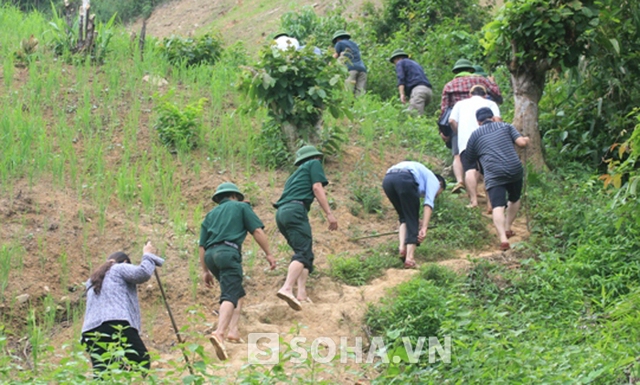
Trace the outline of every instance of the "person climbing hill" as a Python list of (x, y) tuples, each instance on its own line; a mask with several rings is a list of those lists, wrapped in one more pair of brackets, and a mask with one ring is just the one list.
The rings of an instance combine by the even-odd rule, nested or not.
[[(329, 182), (327, 181), (321, 161), (323, 154), (313, 146), (307, 145), (297, 150), (295, 164), (299, 168), (287, 179), (281, 198), (273, 205), (277, 209), (276, 218), (277, 226), (294, 252), (289, 266), (285, 283), (277, 293), (278, 298), (282, 299), (293, 309), (297, 311), (302, 310), (301, 302), (311, 302), (306, 291), (306, 282), (309, 274), (313, 272), (314, 255), (312, 249), (312, 232), (308, 217), (308, 211), (315, 198), (324, 212), (329, 223), (329, 231), (338, 230), (338, 223), (329, 206), (324, 189)], [(297, 296), (293, 296), (293, 287), (297, 282)]]
[(252, 235), (265, 254), (271, 270), (275, 269), (276, 265), (275, 259), (271, 253), (267, 236), (263, 229), (263, 223), (253, 211), (250, 205), (244, 202), (244, 196), (235, 184), (226, 182), (219, 185), (211, 199), (219, 205), (207, 214), (201, 226), (199, 246), (199, 255), (202, 272), (202, 278), (207, 287), (212, 287), (214, 277), (219, 281), (221, 293), (220, 298), (219, 320), (217, 328), (210, 336), (210, 340), (220, 360), (227, 360), (228, 356), (223, 342), (225, 339), (231, 342), (240, 341), (238, 326), (243, 299), (246, 294), (242, 284), (243, 276), (241, 248), (248, 232)]

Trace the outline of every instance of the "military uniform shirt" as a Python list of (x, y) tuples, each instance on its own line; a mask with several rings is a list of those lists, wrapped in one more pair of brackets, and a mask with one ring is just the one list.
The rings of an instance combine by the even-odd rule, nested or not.
[(247, 232), (253, 233), (258, 228), (264, 228), (263, 224), (256, 214), (252, 210), (251, 206), (246, 203), (228, 199), (223, 199), (218, 206), (209, 212), (205, 218), (201, 226), (200, 240), (199, 245), (206, 249), (215, 244), (226, 241), (234, 243), (240, 247), (247, 236)]
[(308, 212), (315, 197), (312, 187), (315, 183), (321, 182), (323, 187), (329, 183), (326, 177), (321, 162), (317, 159), (312, 159), (304, 163), (287, 179), (284, 190), (281, 197), (274, 206), (277, 208), (284, 204), (294, 200), (303, 202)]

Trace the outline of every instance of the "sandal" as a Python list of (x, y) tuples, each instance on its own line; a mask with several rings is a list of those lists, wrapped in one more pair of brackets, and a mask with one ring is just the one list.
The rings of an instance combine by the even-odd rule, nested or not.
[(228, 355), (224, 346), (220, 341), (218, 337), (214, 334), (212, 334), (209, 339), (213, 346), (217, 356), (221, 361), (224, 361), (228, 359)]
[(516, 233), (515, 232), (511, 230), (507, 230), (506, 232), (505, 230), (505, 234), (508, 239), (516, 235)]
[(281, 292), (277, 292), (277, 297), (283, 300), (294, 310), (298, 311), (302, 310), (302, 308), (300, 302), (294, 297)]
[(407, 269), (416, 269), (417, 267), (417, 265), (415, 261), (405, 261), (404, 264), (404, 268)]
[(507, 242), (502, 242), (499, 247), (501, 251), (506, 251), (510, 249), (510, 244)]
[(465, 189), (465, 187), (464, 183), (460, 182), (459, 182), (452, 188), (451, 193), (456, 194), (461, 193), (461, 190)]

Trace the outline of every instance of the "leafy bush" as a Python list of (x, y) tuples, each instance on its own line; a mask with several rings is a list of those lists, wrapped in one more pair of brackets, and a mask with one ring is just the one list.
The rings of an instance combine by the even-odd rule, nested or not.
[(464, 24), (468, 25), (473, 30), (479, 30), (484, 24), (488, 15), (486, 8), (480, 6), (478, 0), (458, 0), (454, 1), (440, 0), (385, 0), (382, 9), (378, 10), (371, 4), (365, 8), (366, 17), (365, 22), (367, 29), (371, 29), (378, 42), (384, 42), (399, 30), (406, 30), (417, 40), (425, 36), (431, 28), (440, 24), (447, 24), (449, 20), (459, 17), (463, 19)]
[(436, 286), (432, 282), (415, 279), (395, 287), (395, 296), (383, 299), (381, 305), (369, 307), (365, 316), (365, 321), (372, 331), (386, 335), (392, 331), (398, 331), (400, 336), (438, 336), (440, 327), (444, 313), (446, 292), (444, 288)]
[(196, 38), (189, 37), (184, 38), (173, 35), (157, 43), (160, 51), (166, 58), (168, 62), (175, 65), (179, 65), (183, 64), (189, 67), (204, 64), (214, 64), (219, 60), (222, 50), (222, 39), (218, 34), (208, 33), (200, 37)]
[(204, 105), (208, 99), (202, 98), (193, 104), (188, 104), (182, 109), (178, 106), (170, 102), (173, 92), (171, 92), (162, 97), (158, 97), (159, 102), (156, 108), (158, 115), (158, 121), (154, 127), (158, 131), (161, 142), (173, 151), (179, 150), (191, 150), (198, 146), (199, 142), (199, 133), (201, 129), (201, 119)]
[(346, 75), (346, 67), (338, 63), (329, 56), (321, 56), (314, 54), (313, 47), (309, 45), (298, 51), (292, 50), (282, 51), (274, 46), (265, 47), (260, 53), (260, 59), (255, 67), (245, 67), (239, 83), (239, 88), (249, 96), (254, 106), (262, 106), (267, 108), (269, 116), (275, 120), (287, 134), (287, 144), (291, 152), (297, 149), (297, 140), (290, 135), (287, 126), (292, 127), (296, 135), (307, 141), (313, 137), (319, 136), (319, 127), (324, 109), (326, 109), (336, 118), (349, 113), (343, 99), (344, 84), (343, 79)]

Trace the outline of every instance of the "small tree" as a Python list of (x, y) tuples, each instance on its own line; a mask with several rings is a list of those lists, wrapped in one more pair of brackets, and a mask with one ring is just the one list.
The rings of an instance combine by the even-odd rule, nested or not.
[(548, 71), (563, 66), (575, 66), (581, 55), (586, 51), (588, 44), (586, 32), (598, 24), (598, 12), (594, 7), (594, 0), (514, 0), (506, 3), (500, 10), (495, 20), (485, 26), (485, 48), (495, 62), (508, 64), (515, 101), (514, 124), (523, 134), (532, 138), (525, 155), (538, 170), (545, 167), (538, 124), (538, 104), (542, 96)]
[(253, 103), (267, 108), (270, 116), (280, 125), (290, 151), (295, 152), (300, 140), (316, 145), (320, 143), (323, 110), (327, 109), (336, 118), (348, 113), (343, 102), (344, 78), (346, 74), (346, 67), (327, 55), (318, 55), (313, 52), (313, 44), (308, 44), (304, 49), (297, 51), (292, 48), (283, 52), (273, 45), (261, 50), (259, 62), (253, 67), (244, 67), (239, 87), (248, 94)]

